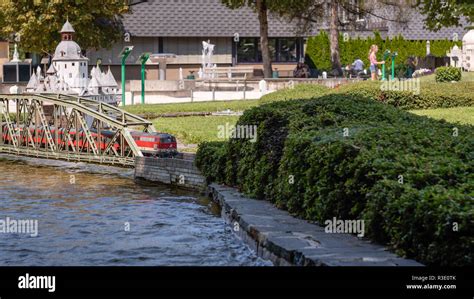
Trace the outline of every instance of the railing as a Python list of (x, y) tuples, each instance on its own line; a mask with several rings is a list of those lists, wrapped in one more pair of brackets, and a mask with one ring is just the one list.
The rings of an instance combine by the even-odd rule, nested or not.
[[(81, 162), (101, 163), (114, 165), (133, 166), (134, 158), (143, 155), (130, 133), (132, 129), (138, 129), (147, 132), (156, 132), (151, 122), (108, 104), (95, 101), (91, 99), (60, 94), (23, 94), (21, 95), (0, 95), (0, 152), (4, 153)], [(45, 113), (44, 107), (50, 107), (51, 113)]]

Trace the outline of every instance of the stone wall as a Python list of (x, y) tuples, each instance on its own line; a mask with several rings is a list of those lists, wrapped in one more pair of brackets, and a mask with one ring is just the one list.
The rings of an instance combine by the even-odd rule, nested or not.
[(327, 233), (324, 227), (292, 216), (287, 212), (279, 209), (269, 202), (262, 200), (257, 200), (246, 197), (236, 189), (211, 183), (208, 188), (208, 193), (211, 198), (222, 207), (221, 214), (230, 225), (235, 233), (241, 237), (251, 248), (255, 250), (258, 256), (271, 261), (278, 266), (287, 266), (291, 265), (302, 266), (423, 266), (416, 261), (399, 257), (382, 246), (351, 234)]
[(206, 186), (206, 181), (197, 168), (194, 163), (194, 160), (189, 157), (182, 157), (182, 159), (170, 158), (137, 157), (136, 157), (135, 162), (135, 178), (144, 179), (150, 181), (173, 185), (200, 190), (204, 190)]

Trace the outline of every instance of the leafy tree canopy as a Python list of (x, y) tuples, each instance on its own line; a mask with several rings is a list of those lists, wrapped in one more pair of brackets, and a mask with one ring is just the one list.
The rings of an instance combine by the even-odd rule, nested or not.
[(421, 11), (425, 16), (425, 23), (427, 28), (436, 31), (444, 27), (459, 26), (461, 25), (461, 20), (464, 15), (471, 23), (474, 23), (474, 2), (471, 0), (417, 0), (417, 5), (420, 7)]
[(0, 37), (11, 40), (15, 37), (23, 51), (41, 53), (52, 53), (60, 39), (60, 31), (67, 18), (76, 30), (75, 40), (85, 49), (96, 48), (108, 48), (122, 36), (123, 30), (121, 15), (129, 11), (128, 1), (104, 0), (100, 1), (80, 0), (54, 0), (50, 1), (42, 0), (17, 0), (13, 1), (0, 1)]

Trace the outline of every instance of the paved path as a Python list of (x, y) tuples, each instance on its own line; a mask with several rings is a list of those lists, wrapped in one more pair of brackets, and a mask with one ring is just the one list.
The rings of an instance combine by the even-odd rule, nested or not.
[(222, 206), (222, 215), (235, 227), (236, 221), (239, 225), (238, 234), (252, 246), (260, 256), (271, 260), (277, 265), (326, 266), (423, 266), (416, 261), (402, 258), (388, 251), (383, 247), (349, 234), (329, 234), (325, 232), (323, 227), (293, 217), (286, 212), (275, 207), (269, 202), (246, 198), (235, 189), (213, 184), (208, 189), (212, 198)]
[[(145, 103), (148, 104), (175, 103), (182, 103), (191, 102), (191, 97), (174, 97), (163, 95), (145, 95)], [(243, 92), (218, 91), (219, 92), (215, 92), (215, 101), (244, 100)], [(194, 92), (193, 102), (213, 101), (214, 100), (212, 92), (204, 91), (200, 91), (198, 92)], [(259, 99), (265, 94), (258, 91), (247, 91), (246, 94), (245, 99), (249, 100), (252, 99)], [(134, 104), (141, 104), (141, 96), (139, 93), (135, 93), (133, 101)], [(131, 93), (126, 91), (126, 105), (132, 105), (132, 100)]]

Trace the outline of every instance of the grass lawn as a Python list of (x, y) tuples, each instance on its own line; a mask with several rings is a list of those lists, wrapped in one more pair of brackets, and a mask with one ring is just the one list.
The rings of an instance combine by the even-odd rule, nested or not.
[(189, 117), (165, 118), (159, 118), (152, 121), (157, 131), (169, 133), (174, 135), (180, 143), (189, 144), (198, 144), (204, 141), (216, 141), (223, 140), (218, 138), (219, 126), (221, 125), (225, 126), (227, 122), (230, 125), (235, 125), (240, 116), (191, 116)]
[(449, 122), (454, 123), (469, 124), (474, 125), (474, 107), (458, 107), (454, 108), (442, 108), (438, 109), (416, 110), (409, 111), (418, 115), (427, 116), (436, 119), (443, 119)]
[(186, 103), (164, 104), (153, 104), (137, 105), (127, 106), (123, 109), (136, 115), (156, 115), (168, 113), (185, 112), (215, 112), (229, 109), (233, 111), (243, 111), (255, 106), (259, 105), (259, 100), (237, 100), (233, 101), (222, 101), (200, 102)]

